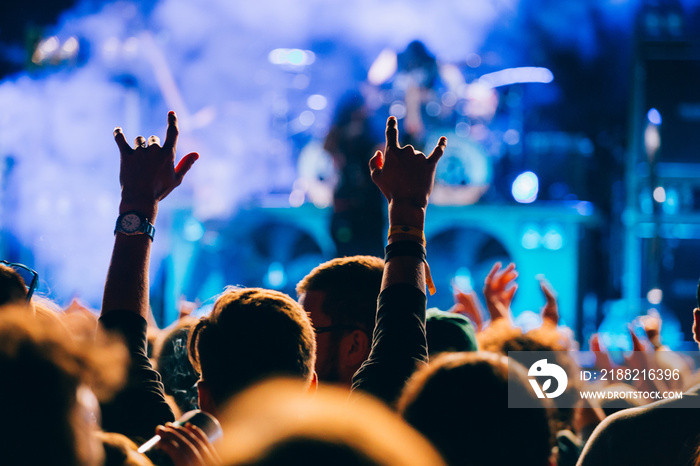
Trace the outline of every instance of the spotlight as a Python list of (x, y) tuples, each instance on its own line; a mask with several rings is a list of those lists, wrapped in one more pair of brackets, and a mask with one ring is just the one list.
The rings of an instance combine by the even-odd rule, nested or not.
[(647, 294), (647, 299), (651, 305), (656, 305), (660, 304), (663, 298), (663, 293), (661, 289), (657, 288), (652, 288)]
[(661, 124), (662, 122), (662, 118), (660, 113), (656, 108), (652, 108), (648, 111), (647, 116), (647, 118), (650, 123), (657, 126)]
[(520, 203), (533, 203), (537, 198), (539, 187), (539, 183), (537, 175), (534, 172), (528, 171), (518, 175), (512, 185), (512, 194), (515, 200)]

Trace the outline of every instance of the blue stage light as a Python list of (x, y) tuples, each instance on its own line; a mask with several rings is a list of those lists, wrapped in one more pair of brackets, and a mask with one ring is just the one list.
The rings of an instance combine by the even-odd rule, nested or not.
[(536, 249), (541, 246), (542, 236), (539, 231), (538, 226), (534, 224), (530, 224), (525, 226), (523, 235), (521, 241), (521, 245), (526, 249), (531, 250)]
[(205, 228), (199, 221), (194, 218), (190, 217), (185, 222), (183, 229), (183, 234), (184, 238), (188, 241), (195, 242), (199, 241), (204, 236), (205, 232)]
[(563, 244), (563, 238), (560, 227), (556, 225), (550, 225), (542, 238), (542, 242), (545, 248), (551, 250), (558, 250), (562, 248)]
[(269, 287), (269, 288), (278, 290), (282, 288), (286, 285), (287, 281), (287, 277), (284, 268), (282, 264), (278, 262), (272, 262), (269, 267), (267, 273), (263, 279), (265, 286)]
[(650, 123), (657, 126), (661, 124), (662, 122), (662, 118), (660, 113), (656, 108), (652, 108), (648, 111), (647, 116), (647, 118)]
[(453, 286), (459, 290), (465, 293), (469, 293), (473, 291), (471, 273), (469, 269), (465, 267), (460, 267), (456, 272), (453, 279)]

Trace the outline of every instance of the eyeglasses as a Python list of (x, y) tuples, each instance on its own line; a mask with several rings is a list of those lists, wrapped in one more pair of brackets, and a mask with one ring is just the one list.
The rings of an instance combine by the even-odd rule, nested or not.
[(26, 300), (30, 301), (33, 294), (38, 284), (38, 273), (34, 270), (22, 264), (16, 263), (12, 263), (5, 260), (0, 260), (0, 264), (6, 265), (16, 271), (22, 278), (24, 282), (27, 289), (27, 295)]
[(359, 330), (360, 328), (356, 326), (348, 325), (344, 325), (340, 324), (342, 325), (336, 325), (323, 327), (319, 327), (314, 329), (316, 334), (324, 333), (329, 332), (340, 330)]

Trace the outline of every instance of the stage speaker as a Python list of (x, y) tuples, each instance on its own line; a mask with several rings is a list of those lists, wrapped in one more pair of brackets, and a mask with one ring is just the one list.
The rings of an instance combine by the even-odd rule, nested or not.
[[(520, 274), (513, 307), (516, 316), (526, 310), (538, 312), (544, 301), (537, 278), (542, 273), (557, 291), (562, 322), (575, 328), (580, 325), (579, 281), (579, 245), (584, 231), (595, 219), (590, 203), (578, 202), (569, 204), (557, 203), (524, 206), (514, 205), (429, 206), (425, 232), (428, 242), (428, 260), (438, 292), (428, 298), (428, 306), (447, 310), (453, 305), (452, 283), (462, 288), (473, 287), (481, 297), (484, 278), (495, 262), (515, 263)], [(328, 226), (330, 210), (305, 205), (297, 208), (265, 208), (242, 210), (231, 220), (205, 224), (206, 231), (190, 250), (185, 247), (173, 247), (170, 261), (181, 264), (186, 273), (172, 274), (177, 282), (169, 285), (173, 296), (184, 294), (190, 299), (198, 298), (203, 301), (221, 292), (226, 285), (258, 286), (280, 290), (295, 297), (295, 284), (317, 265), (336, 256)]]
[(580, 290), (582, 272), (578, 269), (581, 262), (579, 246), (587, 229), (595, 224), (595, 216), (590, 204), (584, 202), (529, 205), (477, 205), (457, 207), (429, 207), (426, 225), (426, 234), (428, 246), (428, 260), (438, 292), (428, 300), (429, 305), (445, 310), (452, 306), (452, 284), (462, 288), (473, 288), (483, 301), (482, 289), (485, 277), (495, 262), (502, 261), (504, 268), (510, 261), (514, 262), (519, 273), (517, 281), (518, 287), (512, 306), (515, 317), (528, 310), (538, 313), (544, 301), (537, 277), (542, 274), (557, 291), (562, 323), (578, 330), (582, 324)]
[[(248, 287), (261, 287), (278, 290), (295, 297), (295, 285), (315, 266), (333, 257), (335, 250), (328, 229), (328, 210), (320, 210), (308, 204), (295, 208), (257, 208), (241, 210), (232, 219), (207, 222), (203, 225), (204, 231), (192, 251), (185, 247), (174, 247), (171, 256), (174, 263), (186, 264), (186, 272), (179, 274), (178, 282), (169, 284), (174, 296), (185, 295), (189, 300), (197, 299), (205, 301), (218, 294), (228, 285), (236, 285)], [(177, 258), (179, 252), (188, 257)]]

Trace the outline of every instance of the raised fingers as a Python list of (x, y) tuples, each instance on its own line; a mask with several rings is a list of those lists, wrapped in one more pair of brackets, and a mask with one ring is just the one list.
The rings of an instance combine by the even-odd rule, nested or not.
[(179, 131), (177, 123), (177, 117), (174, 111), (170, 111), (168, 114), (168, 125), (166, 133), (166, 138), (164, 143), (163, 148), (175, 151)]
[(115, 140), (121, 153), (130, 153), (133, 151), (129, 145), (121, 128), (120, 127), (116, 127), (113, 132)]
[(444, 136), (439, 139), (438, 143), (431, 153), (427, 158), (434, 163), (437, 163), (444, 153), (446, 146), (448, 140)]
[(494, 277), (491, 278), (490, 286), (493, 290), (506, 293), (506, 297), (511, 299), (517, 288), (517, 285), (514, 280), (518, 277), (518, 273), (515, 269), (515, 264), (511, 263), (504, 269), (500, 273), (496, 273)]
[(154, 135), (153, 135), (148, 138), (148, 146), (159, 146), (160, 144), (160, 138)]
[(144, 148), (146, 147), (146, 140), (142, 135), (141, 137), (140, 135), (136, 137), (134, 141), (134, 149), (141, 147)]
[(199, 157), (199, 153), (193, 152), (184, 156), (177, 165), (174, 170), (177, 183), (179, 184), (182, 180), (185, 175)]
[(398, 137), (397, 119), (392, 116), (387, 119), (386, 136), (386, 149), (393, 148), (399, 148)]
[(496, 273), (500, 270), (502, 266), (501, 262), (496, 262), (492, 267), (492, 268), (487, 275), (485, 279), (485, 285), (489, 285), (493, 278)]

